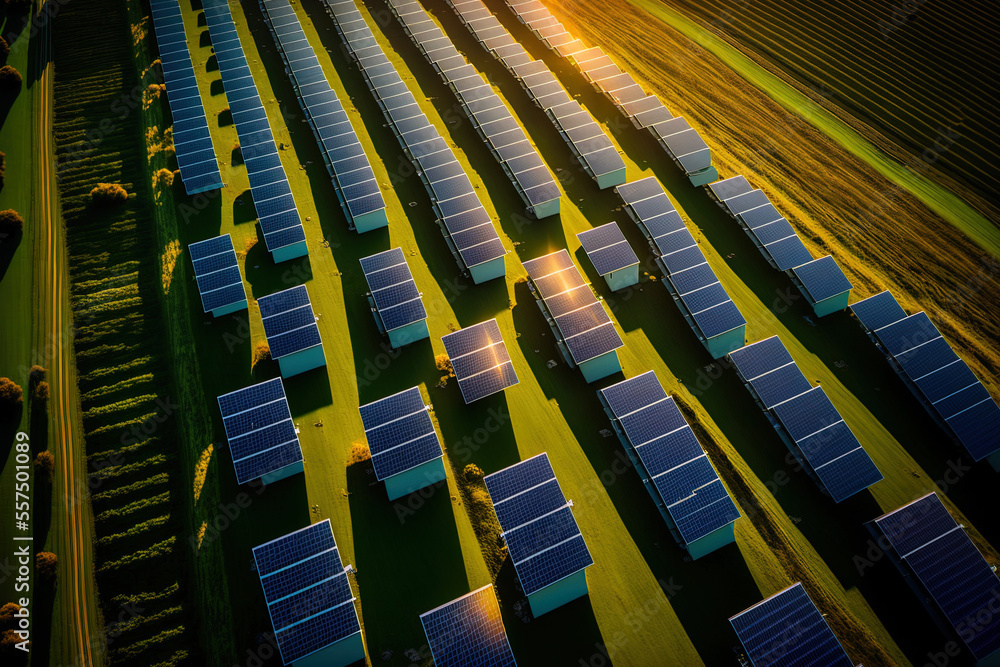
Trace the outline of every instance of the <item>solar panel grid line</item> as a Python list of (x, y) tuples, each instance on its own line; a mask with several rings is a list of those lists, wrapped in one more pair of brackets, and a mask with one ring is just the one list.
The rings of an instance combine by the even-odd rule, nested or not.
[(307, 289), (303, 284), (286, 290), (258, 298), (263, 324), (273, 359), (279, 359), (323, 344)]
[(426, 636), (434, 664), (440, 667), (465, 667), (469, 665), (488, 665), (492, 667), (517, 667), (505, 630), (492, 583), (481, 588), (420, 615), (420, 619)]

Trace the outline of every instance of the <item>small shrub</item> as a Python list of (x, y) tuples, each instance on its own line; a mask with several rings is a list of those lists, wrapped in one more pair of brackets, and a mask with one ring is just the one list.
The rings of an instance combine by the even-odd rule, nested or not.
[(467, 464), (463, 471), (464, 476), (467, 481), (473, 483), (477, 483), (483, 480), (485, 473), (475, 464)]
[(92, 201), (98, 204), (107, 205), (121, 203), (127, 200), (128, 194), (126, 190), (121, 185), (117, 184), (100, 183), (90, 191)]
[(371, 456), (369, 448), (366, 444), (360, 443), (353, 444), (347, 459), (346, 464), (349, 467), (356, 464), (365, 462), (370, 460)]
[(438, 354), (435, 358), (436, 369), (446, 373), (446, 377), (456, 377), (450, 360), (446, 354)]
[(15, 417), (19, 415), (23, 402), (23, 393), (20, 385), (3, 376), (0, 380), (0, 420)]
[(15, 629), (17, 625), (17, 621), (15, 619), (15, 614), (22, 608), (17, 603), (9, 602), (0, 607), (0, 631)]
[(263, 341), (255, 346), (252, 359), (252, 366), (256, 366), (257, 364), (271, 361), (271, 355), (268, 343)]
[(164, 188), (168, 188), (172, 186), (174, 181), (174, 172), (165, 168), (160, 168), (154, 176), (154, 187)]
[[(16, 665), (26, 664), (25, 657), (26, 653), (16, 646), (23, 643), (20, 636), (12, 629), (2, 631), (0, 635), (0, 655), (5, 657), (5, 664)], [(30, 648), (30, 642), (28, 644)]]
[(29, 382), (31, 386), (34, 386), (45, 379), (48, 370), (39, 365), (33, 365), (29, 371)]
[(50, 552), (39, 552), (35, 557), (35, 567), (36, 575), (45, 583), (50, 583), (55, 580), (58, 563), (58, 559), (56, 555)]
[(22, 82), (22, 75), (17, 69), (9, 65), (0, 66), (0, 90), (20, 90)]
[(45, 403), (48, 401), (50, 394), (49, 384), (45, 381), (40, 381), (34, 388), (32, 392), (32, 399), (40, 403)]
[(54, 470), (55, 462), (53, 454), (46, 450), (38, 453), (33, 462), (36, 476), (36, 479), (40, 477), (46, 480), (51, 480)]
[(20, 214), (12, 209), (0, 211), (0, 234), (5, 235), (14, 235), (23, 232), (24, 222)]

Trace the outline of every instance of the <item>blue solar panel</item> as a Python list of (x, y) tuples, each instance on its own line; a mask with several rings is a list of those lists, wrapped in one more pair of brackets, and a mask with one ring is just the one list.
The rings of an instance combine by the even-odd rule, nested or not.
[(283, 291), (259, 298), (257, 302), (260, 310), (272, 358), (278, 359), (322, 344), (318, 328), (307, 290), (303, 284)]
[[(197, 85), (184, 31), (183, 20), (178, 0), (153, 0), (150, 5), (155, 34), (167, 89), (167, 97), (174, 121), (173, 130), (173, 143), (186, 193), (190, 195), (220, 188), (223, 184), (216, 156), (211, 142), (206, 115)], [(186, 114), (179, 113), (183, 109), (195, 110)], [(183, 118), (191, 118), (184, 123), (178, 122)]]
[(360, 407), (360, 411), (377, 479), (382, 481), (389, 477), (406, 471), (443, 456), (441, 446), (430, 417), (428, 406), (424, 404), (418, 388), (413, 388)]
[(243, 484), (303, 460), (297, 434), (288, 407), (280, 377), (272, 380), (224, 395), (218, 398), (228, 441), (236, 472), (238, 483)]
[[(270, 129), (262, 129), (257, 121), (266, 118), (255, 84), (249, 70), (226, 0), (204, 0), (203, 4), (206, 18), (235, 124), (250, 181), (255, 190), (273, 183), (288, 182), (281, 166), (259, 172), (253, 158), (278, 154)], [(258, 193), (251, 191), (267, 249), (272, 252), (280, 248), (304, 241), (304, 234), (292, 196), (258, 202)], [(284, 231), (294, 227), (298, 229), (298, 233)], [(277, 217), (280, 212), (289, 215)]]
[[(542, 299), (554, 320), (562, 338), (574, 361), (579, 364), (617, 349), (624, 345), (607, 313), (589, 288), (576, 290), (586, 285), (582, 275), (575, 266), (566, 249), (523, 262), (536, 291)], [(560, 296), (568, 294), (570, 289), (577, 298), (567, 301)]]
[(848, 656), (825, 620), (800, 583), (797, 583), (729, 619), (752, 664), (779, 667), (805, 667), (813, 665), (827, 667), (853, 667), (854, 663)]
[(709, 185), (709, 189), (719, 201), (725, 201), (734, 197), (752, 192), (753, 188), (742, 175), (733, 177), (715, 182)]
[(466, 667), (473, 665), (496, 667), (517, 667), (505, 632), (499, 606), (492, 585), (487, 586), (425, 613), (420, 616), (434, 663), (438, 667)]
[(396, 248), (360, 260), (378, 314), (386, 331), (390, 331), (426, 319), (427, 314), (401, 248)]
[(511, 558), (525, 594), (530, 595), (588, 566), (593, 563), (570, 507), (560, 489), (546, 454), (542, 453), (484, 478), (506, 541)]
[(905, 318), (905, 312), (888, 290), (851, 305), (852, 311), (866, 329), (870, 331), (875, 331)]
[(616, 222), (612, 222), (580, 233), (576, 235), (599, 274), (604, 275), (638, 264), (638, 258), (625, 238)]
[(998, 587), (998, 579), (964, 530), (952, 517), (937, 495), (932, 493), (875, 520), (875, 524), (892, 546), (897, 557), (910, 569), (977, 660), (981, 660), (1000, 650), (1000, 614), (983, 613), (995, 605)]
[(464, 399), (467, 404), (519, 383), (497, 323), (495, 319), (477, 324), (443, 336), (442, 340), (451, 363)]
[(689, 544), (739, 519), (740, 513), (673, 399), (667, 396), (653, 370), (641, 375), (603, 389), (600, 393), (618, 421), (660, 497), (660, 502), (675, 524), (684, 544)]
[(814, 303), (848, 292), (852, 289), (852, 285), (832, 256), (828, 255), (794, 268), (794, 274), (801, 282), (809, 297)]
[(291, 664), (342, 639), (360, 632), (360, 625), (354, 605), (354, 598), (333, 536), (331, 524), (328, 519), (254, 548), (253, 552), (280, 653), (284, 664)]
[(188, 245), (204, 311), (208, 312), (245, 301), (247, 298), (231, 237), (227, 234), (221, 236)]

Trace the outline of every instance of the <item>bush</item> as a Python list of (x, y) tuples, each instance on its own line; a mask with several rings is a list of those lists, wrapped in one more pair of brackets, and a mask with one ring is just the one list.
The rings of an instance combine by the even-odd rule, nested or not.
[(5, 377), (0, 377), (0, 419), (19, 415), (23, 401), (23, 393), (20, 385)]
[(271, 360), (271, 355), (268, 343), (266, 342), (259, 342), (254, 349), (252, 361), (252, 366), (255, 366), (259, 363), (266, 362)]
[(463, 472), (466, 480), (473, 483), (481, 481), (484, 477), (484, 473), (476, 464), (467, 464)]
[(167, 188), (172, 187), (175, 177), (173, 171), (165, 168), (161, 168), (154, 174), (154, 187)]
[(34, 460), (34, 465), (36, 477), (40, 476), (47, 480), (51, 480), (52, 475), (55, 463), (53, 454), (47, 450), (38, 453)]
[(58, 559), (55, 554), (48, 552), (39, 552), (35, 557), (35, 571), (37, 576), (45, 583), (51, 583), (55, 580), (58, 563)]
[(17, 69), (9, 65), (0, 66), (0, 90), (20, 90), (22, 82), (22, 75)]
[(0, 211), (0, 234), (5, 235), (15, 235), (23, 231), (24, 222), (20, 214), (12, 209)]
[(27, 653), (17, 648), (17, 644), (23, 643), (20, 636), (16, 634), (14, 630), (9, 630), (4, 630), (0, 636), (0, 655), (5, 656), (5, 664), (17, 665), (26, 664), (24, 657)]
[(32, 393), (32, 399), (37, 402), (44, 403), (48, 401), (50, 393), (49, 386), (46, 381), (40, 381), (35, 387)]
[(40, 382), (45, 379), (48, 370), (39, 365), (33, 365), (29, 371), (29, 383), (31, 386), (35, 386)]
[(100, 183), (90, 191), (92, 201), (98, 204), (108, 205), (120, 203), (126, 201), (128, 197), (128, 193), (121, 185), (117, 184)]
[(22, 608), (17, 603), (9, 602), (0, 607), (0, 631), (15, 629), (17, 625), (17, 622), (14, 615)]

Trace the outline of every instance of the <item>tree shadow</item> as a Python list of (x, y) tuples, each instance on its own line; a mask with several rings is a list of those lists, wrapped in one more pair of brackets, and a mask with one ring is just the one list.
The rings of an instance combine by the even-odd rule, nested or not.
[(9, 237), (0, 239), (0, 280), (3, 279), (12, 262), (20, 243), (23, 238), (23, 230), (19, 230)]

